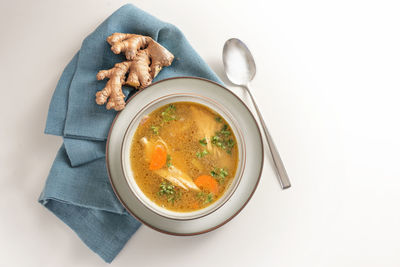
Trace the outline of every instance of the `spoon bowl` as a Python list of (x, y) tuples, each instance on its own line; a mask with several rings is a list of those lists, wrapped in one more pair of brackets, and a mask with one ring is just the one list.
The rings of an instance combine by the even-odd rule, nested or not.
[(223, 59), (224, 69), (227, 76), (229, 80), (233, 83), (237, 85), (247, 85), (254, 77), (256, 73), (256, 66), (255, 61), (250, 51), (246, 45), (240, 40), (235, 38), (231, 38), (225, 42), (223, 49)]

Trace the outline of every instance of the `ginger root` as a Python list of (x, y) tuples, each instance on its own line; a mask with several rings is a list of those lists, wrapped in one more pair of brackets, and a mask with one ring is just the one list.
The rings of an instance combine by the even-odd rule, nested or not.
[[(115, 33), (107, 38), (107, 42), (111, 45), (111, 50), (116, 54), (124, 53), (128, 61), (118, 63), (112, 68), (108, 70), (102, 70), (97, 73), (97, 80), (109, 79), (104, 89), (96, 93), (96, 103), (100, 105), (107, 103), (106, 108), (118, 111), (124, 109), (125, 105), (125, 96), (122, 91), (122, 85), (128, 85), (137, 89), (142, 89), (150, 85), (152, 81), (157, 75), (163, 67), (171, 65), (174, 57), (168, 50), (156, 42), (151, 37), (133, 34)], [(126, 78), (127, 73), (129, 73), (128, 77)]]

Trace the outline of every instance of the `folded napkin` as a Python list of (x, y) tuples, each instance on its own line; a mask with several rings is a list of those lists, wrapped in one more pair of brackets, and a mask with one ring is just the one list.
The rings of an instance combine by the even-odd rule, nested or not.
[[(105, 144), (110, 125), (117, 112), (105, 110), (105, 106), (98, 106), (95, 102), (95, 93), (105, 86), (106, 81), (96, 81), (96, 75), (99, 70), (112, 68), (114, 64), (125, 60), (123, 55), (114, 55), (105, 39), (114, 32), (133, 33), (151, 36), (174, 54), (175, 59), (170, 67), (164, 68), (154, 81), (177, 76), (197, 76), (220, 82), (217, 76), (193, 49), (180, 31), (174, 26), (159, 20), (132, 5), (128, 4), (117, 10), (83, 41), (81, 48), (66, 67), (58, 83), (50, 104), (45, 133), (63, 137), (64, 142), (59, 150), (52, 166), (44, 188), (38, 201), (47, 208), (74, 230), (84, 243), (107, 262), (111, 262), (139, 227), (140, 223), (131, 216), (123, 207), (116, 197), (111, 187), (107, 174), (105, 159)], [(135, 92), (131, 88), (123, 87), (124, 92), (128, 97)]]

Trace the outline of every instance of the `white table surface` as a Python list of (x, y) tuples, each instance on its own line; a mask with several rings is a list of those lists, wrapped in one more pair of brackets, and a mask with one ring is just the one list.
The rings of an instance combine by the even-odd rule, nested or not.
[[(325, 266), (387, 266), (400, 266), (400, 153), (400, 92), (400, 21), (398, 1), (311, 1), (218, 1), (214, 0), (192, 1), (160, 1), (147, 0), (134, 2), (137, 6), (162, 19), (178, 26), (205, 61), (222, 77), (221, 49), (225, 40), (234, 36), (243, 39), (253, 51), (257, 61), (258, 73), (252, 85), (257, 99), (291, 177), (294, 186), (289, 190), (281, 192), (270, 163), (266, 162), (262, 180), (252, 200), (235, 219), (216, 231), (196, 237), (177, 237), (161, 234), (144, 226), (140, 228), (113, 262), (111, 266)], [(80, 46), (82, 40), (125, 1), (27, 1), (18, 0), (0, 2), (0, 75), (1, 79), (0, 184), (0, 266), (108, 266), (97, 255), (90, 251), (68, 227), (37, 202), (50, 167), (62, 140), (58, 137), (43, 135), (49, 102), (62, 70)], [(241, 90), (228, 84), (233, 91), (244, 97)]]

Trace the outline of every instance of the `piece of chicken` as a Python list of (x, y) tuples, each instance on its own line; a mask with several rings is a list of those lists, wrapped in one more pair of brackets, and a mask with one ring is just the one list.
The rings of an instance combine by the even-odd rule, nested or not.
[(192, 114), (193, 122), (194, 120), (198, 129), (197, 134), (199, 139), (206, 138), (207, 143), (206, 147), (209, 152), (213, 152), (218, 153), (218, 148), (217, 150), (215, 146), (212, 146), (211, 139), (211, 137), (215, 135), (215, 131), (216, 132), (219, 130), (220, 126), (218, 122), (212, 117), (204, 111), (195, 106), (190, 106), (190, 110)]
[(210, 114), (202, 110), (195, 106), (191, 106), (190, 108), (192, 115), (192, 117), (195, 122), (197, 127), (197, 131), (196, 133), (199, 140), (205, 138), (207, 143), (206, 147), (210, 155), (214, 160), (216, 165), (218, 166), (231, 167), (231, 162), (227, 155), (225, 151), (218, 147), (212, 144), (212, 137), (222, 128), (222, 124), (216, 121), (214, 116), (210, 116)]
[[(156, 174), (167, 180), (176, 186), (180, 187), (185, 190), (191, 190), (200, 191), (200, 190), (193, 181), (191, 177), (190, 177), (179, 169), (174, 166), (162, 168), (161, 169), (153, 170)], [(142, 137), (140, 141), (145, 151), (145, 160), (149, 162), (154, 148), (157, 143), (162, 143), (168, 151), (168, 147), (166, 143), (160, 138), (155, 142), (149, 141), (146, 137)]]

